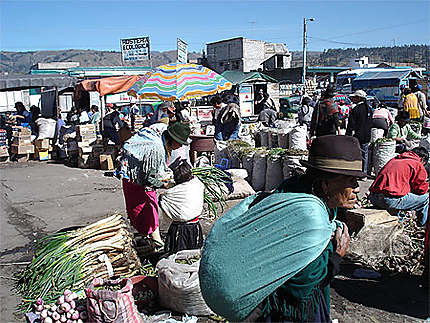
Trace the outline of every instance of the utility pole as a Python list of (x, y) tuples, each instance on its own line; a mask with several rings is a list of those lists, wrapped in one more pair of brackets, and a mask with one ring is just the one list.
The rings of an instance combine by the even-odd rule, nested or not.
[(310, 19), (304, 18), (303, 21), (303, 69), (302, 78), (303, 88), (305, 91), (306, 79), (306, 41), (307, 43), (306, 34), (306, 22), (309, 21), (313, 21), (316, 19), (312, 18), (308, 18)]

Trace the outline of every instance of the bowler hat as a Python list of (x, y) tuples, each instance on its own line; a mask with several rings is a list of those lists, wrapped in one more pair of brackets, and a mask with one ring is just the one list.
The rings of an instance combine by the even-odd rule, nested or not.
[(335, 96), (335, 89), (332, 87), (327, 87), (325, 91), (322, 93), (322, 97), (325, 98), (331, 98)]
[(168, 126), (167, 130), (169, 134), (174, 140), (180, 144), (184, 145), (188, 145), (188, 139), (191, 131), (189, 125), (178, 122), (176, 122), (169, 126)]
[(350, 97), (355, 97), (364, 98), (364, 100), (367, 96), (367, 93), (365, 91), (361, 90), (359, 90), (355, 91), (352, 95), (351, 93)]
[(309, 153), (308, 161), (300, 161), (305, 167), (312, 168), (331, 173), (360, 177), (366, 177), (366, 174), (362, 172), (362, 156), (359, 142), (357, 138), (350, 136), (329, 135), (317, 137), (312, 143)]
[(402, 110), (400, 111), (399, 111), (395, 119), (397, 121), (401, 120), (407, 122), (407, 124), (410, 120), (410, 116), (409, 112)]

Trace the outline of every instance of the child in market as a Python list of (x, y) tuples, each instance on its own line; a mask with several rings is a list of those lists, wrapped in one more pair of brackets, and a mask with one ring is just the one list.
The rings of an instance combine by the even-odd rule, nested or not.
[(201, 226), (199, 222), (199, 217), (203, 209), (204, 191), (204, 184), (196, 177), (192, 175), (191, 167), (186, 160), (178, 158), (169, 166), (173, 171), (175, 186), (160, 195), (159, 200), (159, 206), (160, 212), (166, 216), (172, 221), (168, 230), (167, 237), (165, 243), (165, 253), (173, 253), (182, 250), (201, 249), (203, 242), (203, 235)]

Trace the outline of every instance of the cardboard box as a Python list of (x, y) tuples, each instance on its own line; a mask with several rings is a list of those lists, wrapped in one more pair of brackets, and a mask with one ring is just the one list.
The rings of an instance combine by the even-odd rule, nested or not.
[(17, 126), (18, 127), (13, 127), (12, 132), (13, 130), (13, 135), (14, 137), (23, 136), (27, 136), (31, 135), (31, 131), (30, 129), (25, 127)]
[(49, 149), (50, 144), (49, 139), (36, 139), (34, 142), (35, 147), (42, 149)]
[(34, 154), (35, 159), (37, 159), (41, 161), (49, 160), (50, 159), (49, 154), (49, 150), (47, 149), (41, 149), (37, 147), (35, 149), (35, 154)]
[(0, 157), (5, 157), (9, 156), (8, 149), (8, 147), (6, 146), (0, 146)]
[(11, 152), (15, 154), (33, 154), (34, 152), (34, 145), (12, 145), (11, 148)]
[(112, 170), (114, 169), (113, 160), (111, 155), (103, 154), (102, 153), (99, 157), (100, 163), (100, 168), (103, 170)]
[(31, 143), (31, 136), (29, 135), (24, 136), (14, 137), (12, 143), (14, 145), (30, 145)]
[(90, 146), (86, 147), (80, 147), (78, 148), (79, 152), (79, 156), (88, 155), (92, 153), (92, 147)]
[(76, 126), (76, 134), (79, 136), (85, 136), (93, 134), (95, 135), (96, 134), (95, 125), (91, 124), (87, 124), (85, 125), (80, 125)]

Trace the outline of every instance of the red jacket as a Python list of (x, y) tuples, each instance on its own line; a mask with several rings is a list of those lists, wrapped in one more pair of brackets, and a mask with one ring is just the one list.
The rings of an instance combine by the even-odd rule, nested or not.
[(387, 196), (394, 197), (401, 197), (406, 195), (409, 193), (420, 195), (426, 194), (429, 188), (429, 184), (427, 181), (427, 173), (418, 155), (412, 152), (405, 152), (390, 160), (382, 169), (369, 189), (370, 192), (377, 193), (382, 193)]

